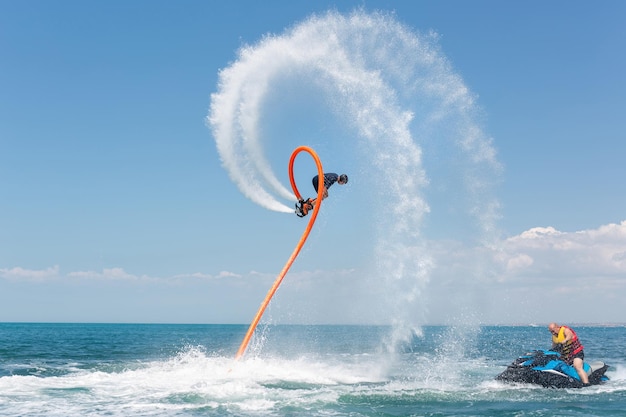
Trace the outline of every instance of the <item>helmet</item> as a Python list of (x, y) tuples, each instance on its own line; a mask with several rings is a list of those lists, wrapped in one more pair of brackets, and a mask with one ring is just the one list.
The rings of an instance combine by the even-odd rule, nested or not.
[(344, 184), (346, 184), (348, 181), (348, 176), (345, 174), (341, 174), (339, 178), (340, 181)]

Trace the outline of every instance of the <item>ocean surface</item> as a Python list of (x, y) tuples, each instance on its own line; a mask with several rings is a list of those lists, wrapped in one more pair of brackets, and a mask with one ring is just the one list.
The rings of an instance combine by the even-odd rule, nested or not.
[(585, 346), (586, 359), (603, 361), (610, 365), (607, 384), (580, 389), (549, 389), (527, 385), (509, 385), (495, 381), (494, 377), (518, 356), (529, 350), (549, 347), (550, 336), (545, 326), (425, 327), (401, 342), (394, 342), (394, 328), (372, 326), (307, 326), (267, 325), (259, 327), (245, 356), (236, 362), (234, 357), (248, 325), (67, 324), (0, 323), (0, 416), (403, 416), (626, 416), (626, 327), (574, 327)]

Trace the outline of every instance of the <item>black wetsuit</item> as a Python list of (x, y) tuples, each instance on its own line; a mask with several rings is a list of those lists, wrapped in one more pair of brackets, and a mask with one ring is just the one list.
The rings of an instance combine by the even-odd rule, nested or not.
[[(325, 173), (324, 176), (324, 185), (326, 190), (331, 186), (337, 181), (338, 181), (339, 177), (336, 173)], [(314, 188), (316, 192), (318, 192), (319, 178), (318, 174), (317, 175), (313, 177), (312, 182)]]

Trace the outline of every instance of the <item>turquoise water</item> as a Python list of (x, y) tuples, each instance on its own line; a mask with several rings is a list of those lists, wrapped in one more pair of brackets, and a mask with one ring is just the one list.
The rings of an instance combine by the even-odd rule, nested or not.
[(427, 327), (405, 342), (390, 346), (392, 328), (361, 326), (263, 326), (259, 328), (245, 357), (235, 362), (233, 357), (247, 329), (246, 325), (38, 324), (0, 323), (0, 416), (413, 416), (624, 416), (626, 412), (626, 327), (575, 327), (585, 346), (587, 360), (604, 360), (609, 366), (609, 383), (584, 389), (558, 390), (525, 385), (507, 385), (493, 380), (520, 353), (549, 345), (549, 335), (545, 327)]

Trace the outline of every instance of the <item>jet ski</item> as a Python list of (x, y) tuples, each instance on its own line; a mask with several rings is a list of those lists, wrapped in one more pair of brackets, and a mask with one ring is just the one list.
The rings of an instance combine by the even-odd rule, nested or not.
[[(561, 360), (560, 353), (549, 350), (534, 350), (519, 357), (500, 374), (496, 376), (496, 380), (508, 382), (538, 384), (544, 387), (553, 388), (580, 388), (584, 386), (574, 367), (569, 365)], [(590, 385), (596, 385), (608, 381), (608, 377), (604, 375), (609, 366), (604, 363), (599, 361), (591, 363), (584, 362), (583, 368), (587, 373)]]

